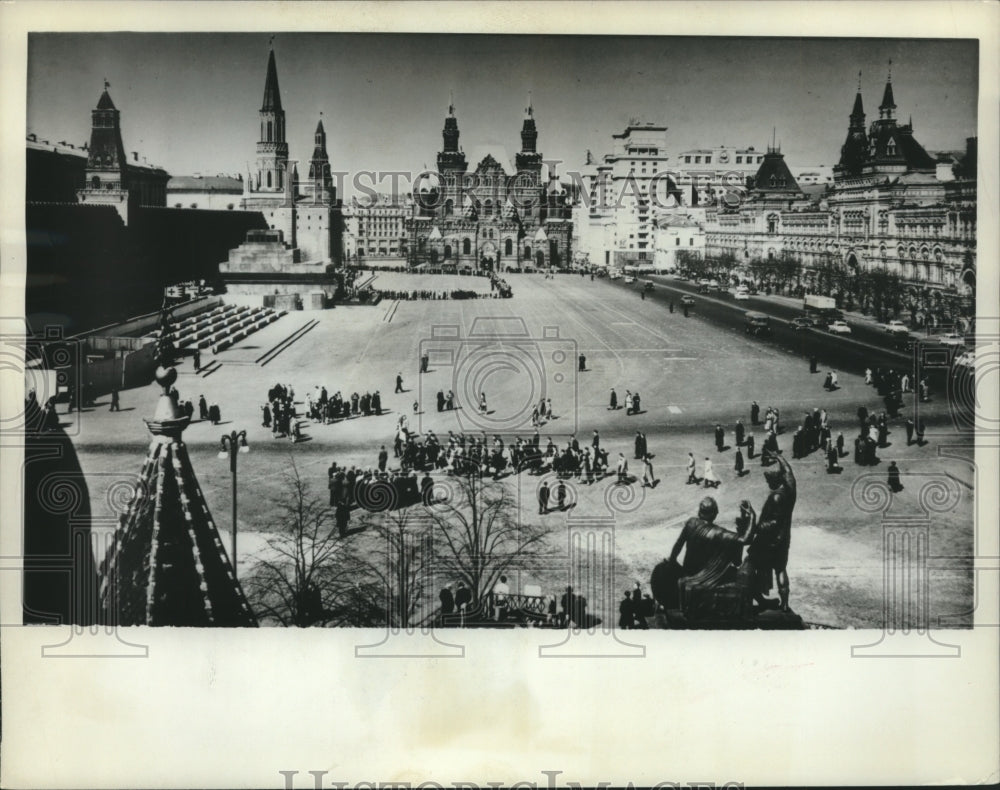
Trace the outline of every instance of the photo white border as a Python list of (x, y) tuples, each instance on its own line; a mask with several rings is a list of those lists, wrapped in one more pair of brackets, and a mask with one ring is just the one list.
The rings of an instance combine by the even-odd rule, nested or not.
[[(851, 658), (851, 646), (877, 639), (876, 631), (815, 631), (806, 633), (630, 632), (629, 639), (647, 645), (645, 659), (540, 659), (536, 646), (552, 639), (552, 632), (463, 633), (464, 659), (355, 659), (362, 631), (267, 629), (256, 631), (133, 629), (128, 634), (149, 647), (148, 659), (42, 659), (41, 647), (62, 641), (71, 629), (1, 627), (3, 730), (0, 783), (5, 787), (284, 787), (283, 771), (299, 771), (294, 787), (313, 787), (308, 771), (327, 771), (321, 785), (423, 781), (551, 785), (613, 783), (877, 784), (976, 783), (1000, 781), (998, 686), (998, 572), (980, 572), (975, 629), (942, 632), (946, 642), (961, 645), (960, 658)], [(25, 97), (28, 31), (445, 32), (964, 38), (980, 39), (978, 305), (1000, 305), (998, 286), (998, 5), (972, 2), (398, 3), (248, 3), (234, 2), (8, 2), (0, 10), (0, 316), (23, 314)], [(20, 466), (6, 448), (0, 473), (0, 558), (16, 555), (20, 542)], [(997, 569), (997, 488), (976, 488), (978, 566)], [(20, 578), (8, 560), (0, 560), (0, 623), (20, 620)], [(998, 479), (996, 438), (978, 443), (979, 481)], [(997, 333), (1000, 327), (986, 314), (978, 330)]]

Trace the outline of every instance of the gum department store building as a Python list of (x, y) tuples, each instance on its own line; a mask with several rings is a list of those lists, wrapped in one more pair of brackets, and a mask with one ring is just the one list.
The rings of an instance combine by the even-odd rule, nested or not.
[(706, 212), (706, 254), (733, 253), (739, 262), (776, 258), (786, 251), (801, 259), (807, 278), (809, 267), (825, 259), (845, 262), (849, 267), (882, 268), (898, 273), (911, 290), (925, 288), (971, 294), (976, 284), (976, 138), (969, 138), (964, 161), (959, 162), (952, 181), (938, 178), (937, 163), (915, 139), (912, 120), (906, 124), (898, 123), (890, 74), (879, 109), (879, 117), (867, 128), (859, 84), (839, 162), (835, 168), (832, 188), (811, 198), (797, 184), (777, 148), (770, 148), (755, 179), (749, 199), (736, 209), (717, 205)]

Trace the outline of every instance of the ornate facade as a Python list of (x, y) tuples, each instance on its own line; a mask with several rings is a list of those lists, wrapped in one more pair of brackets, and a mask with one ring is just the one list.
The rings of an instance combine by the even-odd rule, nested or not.
[(806, 193), (793, 178), (777, 148), (768, 149), (747, 201), (735, 209), (717, 205), (706, 212), (707, 254), (733, 253), (738, 261), (774, 258), (787, 251), (800, 258), (807, 269), (823, 260), (841, 261), (851, 267), (881, 268), (897, 273), (912, 288), (949, 289), (969, 293), (975, 284), (976, 250), (976, 221), (975, 138), (968, 140), (966, 156), (953, 181), (939, 180), (937, 163), (915, 139), (912, 121), (902, 125), (897, 119), (891, 76), (885, 87), (878, 117), (867, 129), (860, 86), (849, 118), (848, 131), (831, 187)]
[(550, 170), (546, 184), (542, 175), (542, 155), (537, 150), (537, 129), (530, 102), (521, 129), (521, 150), (516, 154), (513, 165), (502, 151), (482, 149), (475, 154), (471, 173), (466, 155), (459, 145), (459, 129), (453, 106), (449, 107), (443, 131), (443, 148), (437, 156), (437, 173), (423, 177), (414, 190), (415, 214), (406, 221), (410, 263), (502, 271), (508, 268), (566, 266), (571, 260), (571, 227), (566, 190)]

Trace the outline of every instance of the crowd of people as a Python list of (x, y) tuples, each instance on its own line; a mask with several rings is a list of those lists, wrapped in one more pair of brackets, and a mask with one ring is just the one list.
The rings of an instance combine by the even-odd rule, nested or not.
[(425, 289), (403, 290), (381, 289), (370, 288), (365, 291), (372, 294), (369, 301), (375, 301), (375, 296), (379, 299), (402, 300), (443, 300), (447, 299), (458, 300), (464, 300), (482, 298), (493, 298), (497, 295), (493, 293), (487, 294), (467, 289), (455, 289), (450, 291)]

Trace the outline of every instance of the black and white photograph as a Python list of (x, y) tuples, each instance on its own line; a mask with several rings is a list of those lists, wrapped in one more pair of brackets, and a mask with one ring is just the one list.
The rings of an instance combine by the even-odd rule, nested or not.
[[(628, 33), (587, 27), (354, 30), (309, 4), (284, 21), (253, 3), (221, 4), (261, 16), (259, 29), (120, 26), (112, 18), (65, 30), (42, 22), (23, 30), (24, 126), (3, 138), (23, 164), (23, 199), (4, 213), (4, 555), (20, 558), (5, 585), (4, 636), (35, 639), (44, 657), (81, 658), (107, 683), (117, 673), (152, 672), (162, 643), (181, 658), (198, 645), (233, 646), (246, 661), (296, 672), (268, 650), (307, 652), (299, 680), (336, 647), (339, 669), (318, 681), (338, 718), (337, 688), (390, 666), (393, 683), (343, 711), (445, 689), (458, 671), (465, 696), (487, 675), (483, 708), (464, 698), (453, 714), (508, 757), (462, 751), (464, 724), (430, 736), (449, 707), (412, 715), (410, 726), (428, 737), (390, 741), (384, 774), (344, 773), (344, 761), (276, 764), (255, 785), (321, 788), (432, 780), (562, 787), (567, 781), (686, 785), (878, 780), (823, 758), (831, 773), (731, 772), (729, 761), (669, 766), (612, 760), (620, 734), (607, 735), (639, 712), (649, 730), (655, 701), (641, 698), (675, 672), (678, 651), (713, 647), (723, 675), (687, 680), (677, 701), (727, 722), (720, 691), (742, 677), (761, 731), (722, 739), (743, 756), (748, 736), (782, 753), (796, 738), (763, 689), (775, 676), (731, 652), (769, 655), (782, 671), (810, 666), (814, 644), (845, 644), (836, 655), (862, 672), (867, 666), (892, 679), (908, 665), (960, 674), (964, 641), (996, 622), (996, 169), (995, 41), (880, 25), (854, 33), (675, 30), (630, 17)], [(628, 704), (572, 747), (553, 736), (544, 710), (498, 682), (559, 685), (581, 710)], [(192, 769), (167, 777), (89, 774), (78, 786), (246, 786)], [(241, 710), (262, 712), (272, 671), (225, 683)], [(489, 668), (441, 670), (444, 677), (413, 688), (401, 679), (470, 655), (475, 644)], [(957, 781), (936, 764), (904, 766), (914, 781)], [(458, 749), (462, 762), (434, 762), (437, 748)], [(21, 273), (16, 299), (8, 289), (11, 264)], [(634, 672), (626, 701), (613, 686)]]

